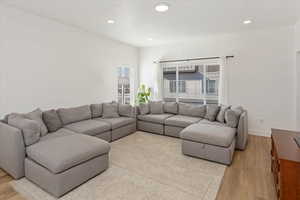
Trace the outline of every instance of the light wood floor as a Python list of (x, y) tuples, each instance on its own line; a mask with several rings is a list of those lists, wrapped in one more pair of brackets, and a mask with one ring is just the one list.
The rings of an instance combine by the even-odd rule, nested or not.
[[(222, 184), (217, 197), (217, 200), (276, 200), (274, 185), (270, 168), (270, 150), (271, 146), (270, 142), (270, 138), (255, 136), (250, 136), (247, 149), (244, 151), (239, 151), (235, 152), (234, 160), (232, 165), (226, 169), (225, 175), (223, 179)], [(24, 200), (8, 183), (13, 179), (0, 169), (0, 200)]]

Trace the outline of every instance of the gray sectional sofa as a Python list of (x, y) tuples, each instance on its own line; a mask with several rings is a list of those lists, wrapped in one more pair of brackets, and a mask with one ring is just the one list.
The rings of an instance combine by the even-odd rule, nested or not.
[(151, 102), (148, 104), (143, 104), (139, 106), (137, 118), (137, 129), (162, 135), (177, 137), (182, 139), (182, 152), (187, 155), (222, 163), (227, 165), (231, 164), (235, 149), (243, 150), (246, 148), (248, 133), (248, 125), (247, 112), (241, 107), (236, 107), (212, 105), (194, 105), (182, 103), (170, 102)]
[(183, 154), (227, 164), (231, 163), (235, 148), (242, 150), (246, 147), (248, 133), (247, 120), (247, 111), (240, 107), (235, 108), (228, 106), (206, 105), (201, 106), (172, 102), (152, 102), (140, 105), (136, 108), (128, 105), (113, 103), (95, 104), (69, 108), (54, 109), (42, 112), (39, 108), (27, 114), (12, 113), (0, 122), (0, 167), (16, 179), (25, 177), (38, 185), (43, 189), (56, 197), (60, 197), (69, 191), (105, 170), (109, 167), (109, 160), (110, 142), (135, 132), (137, 128), (140, 130), (158, 134), (181, 138)]
[(30, 113), (24, 114), (11, 113), (0, 124), (0, 166), (12, 176), (17, 179), (25, 177), (56, 197), (59, 197), (91, 178), (95, 176), (108, 168), (109, 160), (110, 142), (135, 132), (136, 128), (135, 108), (129, 105), (124, 105), (113, 103), (103, 103), (70, 108), (63, 108), (55, 110), (43, 111), (37, 109)]

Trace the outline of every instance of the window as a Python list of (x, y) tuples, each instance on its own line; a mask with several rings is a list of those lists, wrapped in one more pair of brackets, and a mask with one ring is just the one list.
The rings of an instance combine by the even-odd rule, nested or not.
[(170, 80), (169, 83), (169, 92), (172, 93), (176, 93), (176, 80)]
[(168, 63), (168, 65), (164, 64), (163, 67), (163, 96), (165, 101), (173, 101), (190, 103), (203, 104), (218, 104), (218, 96), (220, 73), (220, 64), (205, 64), (201, 63), (197, 64), (183, 63)]
[(130, 104), (130, 68), (126, 67), (119, 67), (118, 70), (118, 102), (124, 104)]

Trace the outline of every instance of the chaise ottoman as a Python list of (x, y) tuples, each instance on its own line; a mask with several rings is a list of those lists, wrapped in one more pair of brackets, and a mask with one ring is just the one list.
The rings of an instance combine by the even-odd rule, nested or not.
[(209, 160), (225, 164), (230, 165), (232, 160), (235, 148), (236, 139), (235, 138), (236, 133), (236, 129), (231, 127), (223, 126), (218, 126), (210, 124), (200, 123), (195, 124), (191, 125), (181, 131), (180, 136), (182, 139), (182, 152), (183, 154), (208, 160)]
[(109, 164), (109, 156), (110, 146), (108, 142), (90, 136), (78, 134), (72, 134), (64, 136), (41, 141), (26, 148), (27, 157), (25, 160), (25, 174), (26, 178), (38, 185), (43, 189), (56, 197), (59, 197), (107, 169)]

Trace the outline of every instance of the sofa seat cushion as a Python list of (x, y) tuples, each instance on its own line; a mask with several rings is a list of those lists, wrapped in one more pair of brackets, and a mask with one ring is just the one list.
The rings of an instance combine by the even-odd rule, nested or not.
[(199, 123), (202, 124), (208, 124), (218, 126), (224, 127), (228, 127), (225, 123), (221, 123), (217, 121), (210, 121), (206, 119), (201, 120)]
[(110, 149), (109, 143), (103, 140), (93, 137), (85, 135), (79, 134), (76, 134), (63, 137), (58, 137), (54, 139), (42, 141), (31, 146), (26, 148), (26, 151), (29, 158), (35, 162), (46, 168), (50, 171), (55, 174), (60, 173), (82, 163), (94, 158), (108, 153)]
[(64, 126), (66, 128), (70, 130), (74, 131), (78, 133), (81, 133), (93, 136), (97, 135), (106, 131), (108, 131), (111, 129), (111, 125), (108, 123), (103, 121), (93, 120), (84, 120), (86, 121), (82, 121), (74, 123)]
[(176, 115), (171, 117), (170, 117), (165, 120), (165, 124), (168, 125), (180, 127), (184, 127), (184, 128), (192, 124), (199, 122), (201, 119), (202, 118), (194, 117), (187, 116), (181, 115)]
[(209, 124), (197, 123), (198, 124), (193, 124), (189, 126), (182, 130), (181, 134), (180, 132), (180, 137), (185, 140), (213, 145), (218, 146), (225, 147), (229, 147), (234, 139), (236, 132), (236, 128), (217, 126)]
[(71, 135), (77, 134), (79, 133), (75, 133), (75, 132), (65, 128), (62, 128), (58, 130), (40, 138), (40, 141), (44, 141), (57, 138), (59, 137), (63, 137)]
[(136, 122), (136, 119), (135, 118), (125, 117), (120, 117), (116, 118), (110, 118), (102, 119), (104, 118), (99, 118), (93, 119), (99, 121), (104, 121), (102, 122), (108, 123), (110, 124), (112, 129), (116, 129), (122, 127)]
[(151, 122), (153, 123), (164, 124), (164, 121), (168, 118), (173, 116), (175, 115), (169, 114), (149, 114), (145, 115), (138, 115), (138, 119), (142, 121)]

